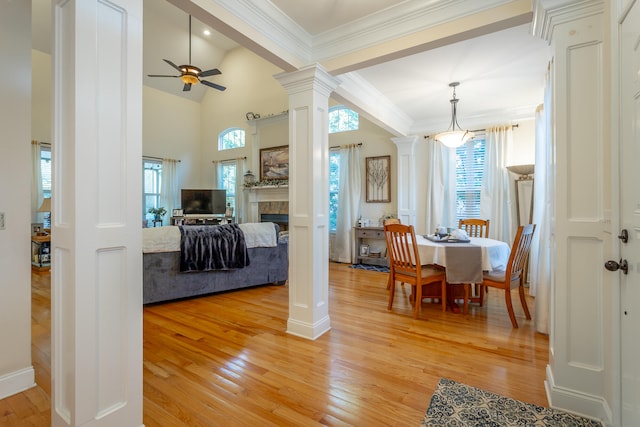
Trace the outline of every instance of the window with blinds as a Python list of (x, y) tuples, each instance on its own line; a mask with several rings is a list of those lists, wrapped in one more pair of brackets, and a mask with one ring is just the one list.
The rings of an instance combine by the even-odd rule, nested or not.
[(456, 149), (456, 183), (457, 187), (456, 202), (456, 222), (463, 218), (480, 218), (480, 199), (484, 168), (485, 160), (485, 138), (476, 138), (457, 148)]

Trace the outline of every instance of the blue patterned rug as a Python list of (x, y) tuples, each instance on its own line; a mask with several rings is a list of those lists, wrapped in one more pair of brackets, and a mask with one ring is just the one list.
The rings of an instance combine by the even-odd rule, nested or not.
[(364, 270), (381, 272), (385, 273), (389, 273), (389, 268), (385, 266), (381, 266), (364, 264), (353, 264), (349, 267), (352, 268)]
[(575, 426), (584, 426), (603, 427), (600, 422), (561, 411), (518, 401), (473, 387), (442, 378), (439, 383), (432, 397), (430, 404), (420, 426), (454, 426), (458, 427), (475, 426)]

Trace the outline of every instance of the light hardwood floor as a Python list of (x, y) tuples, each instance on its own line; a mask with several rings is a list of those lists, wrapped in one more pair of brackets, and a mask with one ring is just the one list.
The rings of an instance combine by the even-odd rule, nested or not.
[[(532, 321), (526, 321), (516, 296), (515, 310), (521, 328), (512, 329), (504, 304), (504, 295), (496, 291), (489, 292), (488, 303), (482, 308), (472, 304), (467, 315), (441, 312), (439, 304), (423, 303), (420, 320), (412, 319), (408, 285), (398, 290), (393, 311), (387, 311), (386, 274), (352, 269), (348, 265), (331, 263), (330, 268), (329, 302), (332, 329), (314, 342), (285, 333), (288, 313), (288, 286), (266, 286), (152, 306), (144, 307), (144, 422), (147, 427), (198, 426), (321, 426), (418, 426), (439, 379), (445, 377), (524, 401), (546, 406), (544, 386), (545, 370), (548, 359), (548, 337), (534, 332)], [(0, 401), (0, 426), (48, 426), (50, 422), (50, 311), (49, 273), (33, 274), (32, 293), (33, 326), (32, 333), (33, 362), (38, 386)]]

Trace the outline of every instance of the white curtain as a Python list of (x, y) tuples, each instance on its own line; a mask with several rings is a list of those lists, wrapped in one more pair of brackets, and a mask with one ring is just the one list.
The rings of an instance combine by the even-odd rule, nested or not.
[(162, 162), (161, 190), (160, 195), (159, 206), (165, 207), (170, 217), (174, 208), (180, 207), (179, 189), (178, 185), (177, 168), (178, 161), (171, 159), (163, 159)]
[(336, 217), (336, 225), (334, 261), (346, 263), (350, 263), (354, 262), (353, 244), (353, 228), (359, 216), (359, 210), (362, 194), (362, 170), (361, 147), (356, 144), (340, 147), (340, 153), (339, 180), (340, 186), (338, 194), (338, 209)]
[(515, 219), (514, 193), (506, 166), (506, 161), (513, 144), (513, 133), (511, 125), (491, 128), (486, 130), (485, 151), (485, 162), (481, 195), (480, 210), (480, 218), (491, 218), (490, 237), (511, 244), (515, 236)]
[(41, 146), (40, 142), (33, 140), (31, 147), (32, 170), (31, 185), (31, 213), (32, 223), (40, 223), (44, 221), (43, 214), (38, 212), (37, 211), (41, 204), (43, 199), (43, 192), (41, 170)]
[[(244, 174), (249, 170), (247, 164), (246, 157), (237, 160), (236, 175), (236, 205), (234, 215), (236, 219), (236, 222), (242, 222), (242, 219), (245, 218), (245, 199), (243, 190), (244, 186)], [(246, 215), (246, 220), (248, 220), (248, 215)]]
[(455, 164), (455, 149), (449, 148), (431, 138), (427, 140), (428, 147), (426, 163), (430, 169), (427, 174), (426, 215), (426, 233), (432, 233), (438, 225), (449, 227), (456, 227), (456, 192), (457, 188), (455, 176), (456, 169)]
[(530, 294), (535, 296), (535, 312), (534, 319), (536, 331), (545, 334), (549, 334), (550, 326), (550, 301), (553, 265), (551, 248), (552, 240), (551, 229), (553, 208), (552, 204), (553, 186), (553, 154), (551, 150), (551, 115), (550, 100), (551, 94), (548, 76), (545, 91), (544, 106), (537, 107), (536, 116), (536, 149), (535, 158), (533, 220), (536, 225), (536, 229), (532, 243), (530, 259), (531, 270), (530, 277)]

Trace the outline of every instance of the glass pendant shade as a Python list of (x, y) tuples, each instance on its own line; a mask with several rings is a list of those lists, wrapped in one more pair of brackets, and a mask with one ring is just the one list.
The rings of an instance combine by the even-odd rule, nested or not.
[(444, 145), (451, 148), (459, 147), (475, 136), (473, 132), (461, 129), (457, 121), (457, 104), (459, 100), (456, 97), (455, 88), (460, 84), (457, 82), (453, 82), (448, 85), (453, 88), (453, 98), (450, 100), (452, 112), (452, 118), (450, 128), (443, 132), (439, 133), (434, 137)]
[(457, 130), (455, 131), (448, 131), (440, 133), (436, 135), (435, 139), (439, 141), (446, 146), (452, 148), (456, 148), (464, 144), (470, 139), (474, 137), (474, 133), (472, 132), (461, 130)]

